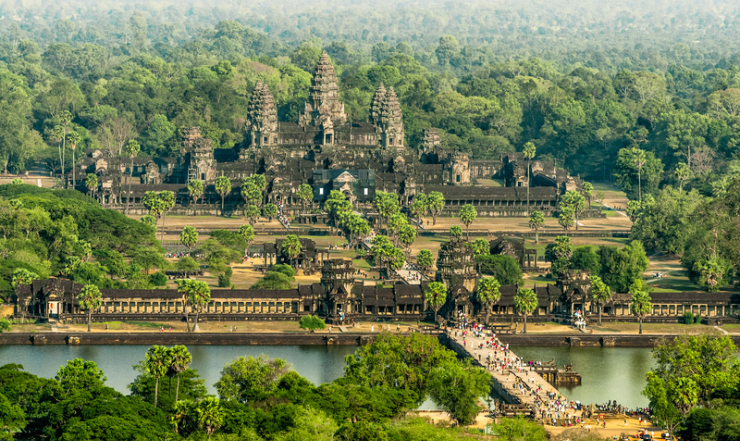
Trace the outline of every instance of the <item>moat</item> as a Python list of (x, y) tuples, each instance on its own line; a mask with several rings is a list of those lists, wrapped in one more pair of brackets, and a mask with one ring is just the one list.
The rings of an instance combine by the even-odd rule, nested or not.
[[(556, 347), (517, 347), (515, 352), (526, 360), (535, 359), (545, 362), (554, 359), (561, 367), (565, 363), (573, 363), (574, 369), (582, 375), (583, 385), (570, 388), (560, 387), (564, 394), (572, 400), (578, 400), (584, 403), (600, 403), (613, 400), (630, 407), (647, 406), (648, 400), (640, 394), (645, 384), (645, 373), (653, 367), (653, 359), (648, 348), (578, 348)], [(217, 380), (224, 365), (231, 360), (240, 356), (265, 354), (274, 358), (284, 358), (302, 375), (315, 384), (330, 382), (343, 374), (344, 358), (355, 350), (357, 346), (226, 346), (192, 345), (188, 347), (193, 355), (193, 367), (204, 378), (210, 393), (215, 393), (213, 385)], [(143, 358), (148, 346), (95, 346), (66, 346), (0, 346), (0, 365), (11, 363), (22, 364), (28, 372), (45, 377), (53, 377), (66, 360), (78, 357), (95, 361), (108, 377), (106, 384), (123, 393), (128, 393), (126, 387), (137, 376), (132, 366)]]

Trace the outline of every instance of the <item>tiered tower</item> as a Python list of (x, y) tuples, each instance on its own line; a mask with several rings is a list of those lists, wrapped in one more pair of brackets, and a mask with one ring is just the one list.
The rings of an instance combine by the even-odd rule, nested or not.
[(387, 91), (380, 108), (380, 116), (378, 125), (382, 133), (381, 144), (384, 148), (395, 148), (398, 150), (403, 150), (404, 132), (401, 109), (396, 94), (391, 86)]
[(380, 124), (380, 119), (381, 109), (386, 96), (387, 92), (382, 82), (376, 90), (372, 99), (370, 110), (369, 118), (371, 123), (377, 126), (381, 125)]
[(277, 111), (274, 99), (267, 85), (258, 81), (253, 91), (248, 109), (247, 119), (245, 123), (245, 127), (250, 141), (250, 146), (254, 147), (267, 146), (276, 144), (278, 135)]
[(324, 133), (323, 144), (333, 144), (333, 127), (345, 124), (347, 120), (343, 104), (339, 100), (337, 78), (333, 67), (325, 50), (321, 56), (316, 68), (309, 91), (309, 102), (305, 104), (305, 108), (299, 117), (299, 125), (304, 126), (312, 125), (323, 129)]

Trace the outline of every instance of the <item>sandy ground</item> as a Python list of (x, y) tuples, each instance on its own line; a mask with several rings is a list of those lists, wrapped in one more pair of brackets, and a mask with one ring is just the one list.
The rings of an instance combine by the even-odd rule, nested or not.
[[(607, 419), (605, 429), (602, 421), (597, 429), (597, 420), (593, 419), (584, 421), (582, 425), (576, 426), (579, 428), (583, 426), (590, 425), (593, 432), (597, 433), (600, 437), (609, 438), (623, 434), (634, 437), (642, 430), (654, 431), (657, 440), (661, 429), (648, 424), (640, 424), (638, 419), (629, 417), (625, 426), (625, 419)], [(451, 420), (450, 415), (443, 411), (415, 411), (414, 413), (429, 419), (436, 424), (441, 423), (450, 423)], [(491, 424), (495, 424), (500, 418), (492, 419), (487, 417), (487, 412), (481, 412), (477, 417), (475, 423), (469, 426), (470, 428), (485, 429), (486, 425)], [(565, 427), (554, 427), (550, 425), (545, 425), (545, 430), (552, 435), (557, 435), (571, 428)]]

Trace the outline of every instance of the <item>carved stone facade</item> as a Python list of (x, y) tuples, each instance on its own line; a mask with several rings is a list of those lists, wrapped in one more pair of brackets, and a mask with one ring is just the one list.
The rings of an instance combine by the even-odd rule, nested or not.
[[(204, 207), (220, 205), (221, 199), (212, 186), (220, 175), (232, 179), (232, 192), (224, 198), (228, 212), (241, 210), (244, 202), (240, 194), (241, 179), (256, 174), (264, 174), (267, 182), (265, 202), (282, 201), (293, 210), (305, 207), (294, 195), (301, 184), (311, 184), (315, 189), (324, 184), (314, 181), (315, 176), (327, 180), (320, 171), (347, 171), (355, 177), (352, 171), (370, 171), (373, 183), (368, 193), (373, 194), (377, 190), (398, 194), (403, 204), (412, 203), (414, 195), (438, 190), (444, 194), (448, 211), (457, 211), (460, 205), (470, 203), (476, 206), (479, 216), (525, 215), (527, 196), (518, 187), (531, 186), (530, 199), (531, 208), (549, 213), (555, 210), (560, 196), (564, 191), (579, 188), (582, 182), (546, 161), (524, 161), (519, 153), (505, 154), (498, 160), (472, 160), (465, 154), (446, 149), (444, 135), (437, 129), (424, 129), (417, 152), (407, 148), (401, 107), (394, 89), (380, 84), (374, 93), (367, 122), (350, 120), (339, 98), (337, 76), (325, 52), (317, 64), (311, 83), (308, 100), (297, 121), (279, 121), (275, 100), (267, 84), (258, 81), (252, 91), (244, 125), (244, 141), (231, 149), (214, 149), (212, 141), (203, 135), (198, 127), (181, 129), (182, 143), (179, 158), (134, 158), (132, 171), (130, 158), (110, 157), (101, 151), (90, 151), (81, 159), (77, 172), (77, 188), (83, 190), (86, 173), (98, 173), (101, 186), (95, 194), (104, 206), (121, 209), (129, 197), (135, 208), (146, 191), (172, 190), (176, 195), (178, 204), (186, 211), (191, 202), (187, 190), (189, 180), (204, 180), (205, 192), (198, 205)], [(357, 194), (347, 182), (342, 188), (363, 203), (371, 201)], [(323, 196), (316, 191), (313, 203), (321, 203)], [(370, 208), (358, 205), (359, 210)]]

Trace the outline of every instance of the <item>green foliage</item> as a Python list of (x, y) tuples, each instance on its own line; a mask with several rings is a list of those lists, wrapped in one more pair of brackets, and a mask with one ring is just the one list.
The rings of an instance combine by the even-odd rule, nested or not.
[(479, 402), (479, 397), (484, 396), (491, 391), (491, 376), (482, 368), (474, 365), (468, 360), (462, 363), (456, 363), (436, 368), (430, 376), (429, 382), (430, 396), (434, 401), (442, 406), (459, 425), (468, 425), (474, 422), (481, 409)]
[(276, 271), (268, 271), (263, 277), (250, 287), (250, 289), (261, 289), (272, 290), (289, 289), (293, 287), (294, 278), (282, 272)]
[(426, 301), (432, 308), (435, 312), (435, 317), (438, 310), (446, 303), (447, 295), (447, 289), (443, 283), (439, 282), (430, 282), (426, 287), (424, 292)]
[(684, 324), (690, 324), (688, 325), (694, 324), (694, 314), (690, 311), (684, 311), (683, 316), (682, 315)]
[(519, 417), (515, 418), (501, 418), (497, 424), (491, 425), (491, 430), (495, 437), (503, 441), (546, 441), (546, 436), (545, 429), (540, 425), (534, 422)]
[(319, 329), (325, 329), (326, 326), (324, 320), (317, 316), (305, 315), (299, 320), (300, 329), (305, 329), (312, 332)]
[(634, 280), (641, 278), (643, 273), (647, 270), (649, 263), (645, 250), (641, 243), (637, 241), (633, 241), (620, 250), (610, 246), (604, 246), (600, 247), (598, 253), (600, 257), (601, 269), (601, 278), (614, 292), (627, 292)]
[(588, 270), (591, 274), (596, 275), (600, 274), (601, 266), (600, 259), (595, 247), (591, 246), (582, 246), (575, 249), (570, 260), (570, 268), (576, 270)]
[(492, 275), (498, 281), (503, 285), (512, 285), (523, 284), (523, 274), (517, 260), (510, 256), (502, 255), (492, 255), (484, 254), (476, 257), (476, 261), (482, 274)]
[(9, 332), (11, 331), (11, 321), (3, 317), (0, 317), (0, 333)]
[(421, 249), (417, 255), (416, 264), (422, 271), (426, 271), (430, 269), (434, 264), (434, 259), (432, 254), (430, 250)]
[(461, 237), (463, 233), (462, 228), (456, 225), (455, 225), (450, 228), (450, 232), (449, 233), (451, 237), (455, 238), (459, 238)]
[(166, 286), (168, 279), (166, 275), (163, 271), (157, 271), (149, 276), (149, 283), (153, 286), (161, 287)]
[(180, 241), (189, 251), (197, 243), (198, 239), (198, 233), (194, 227), (185, 226), (182, 231), (180, 237)]
[(407, 390), (414, 393), (419, 404), (423, 401), (425, 396), (430, 392), (430, 382), (431, 374), (435, 368), (443, 369), (447, 366), (452, 366), (458, 362), (454, 353), (441, 346), (435, 337), (415, 333), (408, 336), (395, 336), (388, 334), (380, 334), (373, 343), (361, 347), (353, 354), (346, 357), (345, 377), (359, 385), (372, 388), (377, 388), (385, 386), (397, 389)]
[[(737, 390), (738, 382), (737, 374), (740, 370), (740, 363), (737, 358), (737, 348), (728, 336), (716, 337), (683, 335), (671, 340), (663, 340), (653, 349), (653, 355), (656, 360), (656, 368), (647, 374), (647, 385), (643, 393), (649, 399), (656, 416), (661, 423), (667, 425), (673, 431), (694, 408), (707, 406), (712, 400), (730, 396)], [(691, 424), (687, 427), (697, 427)]]
[(276, 390), (281, 379), (288, 373), (292, 371), (292, 367), (282, 359), (270, 359), (263, 355), (257, 358), (249, 357), (240, 357), (225, 366), (222, 371), (220, 380), (216, 382), (215, 386), (219, 396), (222, 400), (243, 403), (262, 400), (270, 395)]

